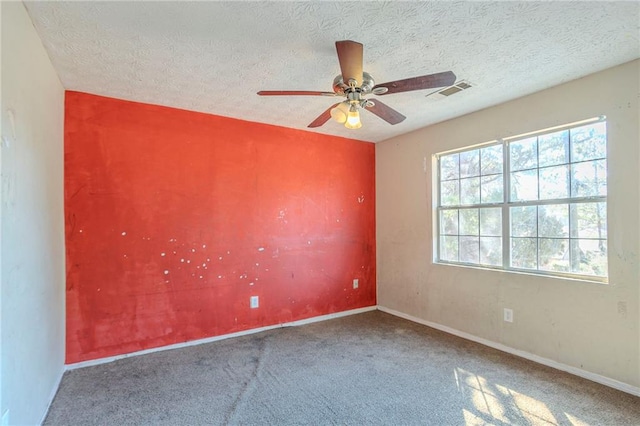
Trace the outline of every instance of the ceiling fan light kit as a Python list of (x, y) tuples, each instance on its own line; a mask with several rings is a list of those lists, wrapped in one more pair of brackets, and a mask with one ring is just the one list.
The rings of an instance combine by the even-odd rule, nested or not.
[(344, 124), (346, 128), (351, 129), (357, 129), (363, 126), (361, 122), (358, 108), (357, 106), (352, 104), (350, 107), (346, 122)]
[(337, 107), (332, 108), (330, 113), (332, 118), (337, 122), (343, 124), (347, 121), (347, 117), (349, 113), (349, 103), (345, 101), (340, 103)]
[(333, 83), (333, 92), (305, 91), (260, 91), (257, 95), (264, 96), (338, 96), (345, 97), (345, 100), (330, 107), (307, 126), (312, 128), (321, 126), (331, 118), (339, 123), (343, 123), (347, 129), (357, 129), (362, 127), (359, 109), (366, 109), (390, 124), (394, 125), (404, 121), (406, 117), (392, 108), (379, 101), (367, 100), (364, 96), (371, 94), (380, 96), (395, 93), (450, 86), (455, 83), (456, 75), (450, 71), (393, 81), (377, 85), (371, 75), (363, 70), (363, 44), (350, 40), (336, 41), (336, 49), (340, 66), (341, 74), (335, 77)]

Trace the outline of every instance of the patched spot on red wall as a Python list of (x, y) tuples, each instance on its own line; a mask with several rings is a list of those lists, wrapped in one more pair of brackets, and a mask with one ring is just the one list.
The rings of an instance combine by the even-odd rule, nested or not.
[[(73, 363), (375, 305), (375, 229), (374, 144), (199, 113), (67, 91), (65, 110), (65, 200), (67, 267), (67, 363)], [(250, 308), (250, 297), (259, 297), (259, 308)], [(359, 288), (353, 289), (353, 279), (359, 279)]]

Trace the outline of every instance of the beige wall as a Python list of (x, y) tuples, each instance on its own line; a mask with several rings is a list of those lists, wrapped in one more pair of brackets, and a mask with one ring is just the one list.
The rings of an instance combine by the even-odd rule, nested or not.
[[(640, 164), (639, 143), (639, 61), (635, 61), (522, 98), (376, 144), (378, 301), (379, 305), (408, 315), (611, 379), (636, 387), (640, 386), (640, 334), (639, 301), (640, 297), (639, 250)], [(607, 115), (609, 192), (608, 216), (609, 238), (609, 285), (496, 271), (433, 264), (432, 157), (435, 153), (594, 117)], [(502, 321), (503, 308), (513, 308), (514, 323)], [(463, 94), (441, 102), (464, 102)], [(427, 160), (427, 170), (422, 169), (425, 156)]]
[[(64, 369), (64, 282), (63, 137), (64, 90), (21, 2), (1, 2), (2, 60), (2, 88), (1, 105), (3, 142), (0, 151), (2, 180), (1, 231), (2, 237), (0, 255), (2, 261), (1, 280), (1, 390), (0, 413), (9, 424), (38, 424), (42, 419)], [(9, 117), (9, 110), (13, 112), (14, 126)]]

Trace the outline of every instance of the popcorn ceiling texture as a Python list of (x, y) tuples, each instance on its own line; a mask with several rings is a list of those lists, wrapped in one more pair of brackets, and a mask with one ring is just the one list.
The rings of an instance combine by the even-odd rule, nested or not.
[(333, 42), (348, 38), (364, 43), (364, 68), (378, 83), (449, 70), (475, 84), (473, 88), (433, 103), (424, 97), (430, 90), (382, 96), (384, 102), (408, 117), (405, 121), (393, 127), (371, 113), (363, 113), (363, 128), (353, 132), (332, 121), (313, 131), (375, 142), (547, 88), (640, 57), (638, 28), (640, 3), (634, 2), (100, 2), (26, 2), (26, 7), (66, 89), (303, 129), (337, 99), (322, 97), (257, 97), (258, 90), (331, 90), (332, 79), (340, 72)]

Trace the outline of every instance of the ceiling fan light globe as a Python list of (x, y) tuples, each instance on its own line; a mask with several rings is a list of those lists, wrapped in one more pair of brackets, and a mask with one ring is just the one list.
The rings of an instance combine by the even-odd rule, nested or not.
[(362, 122), (361, 124), (359, 112), (356, 108), (351, 108), (351, 109), (348, 114), (345, 123), (345, 127), (349, 129), (357, 129), (362, 127)]
[(339, 104), (339, 105), (332, 109), (330, 113), (332, 118), (337, 122), (341, 124), (347, 122), (348, 108), (344, 103)]
[(330, 112), (332, 119), (339, 123), (345, 123), (347, 119), (347, 118), (346, 114), (337, 107), (335, 107)]

